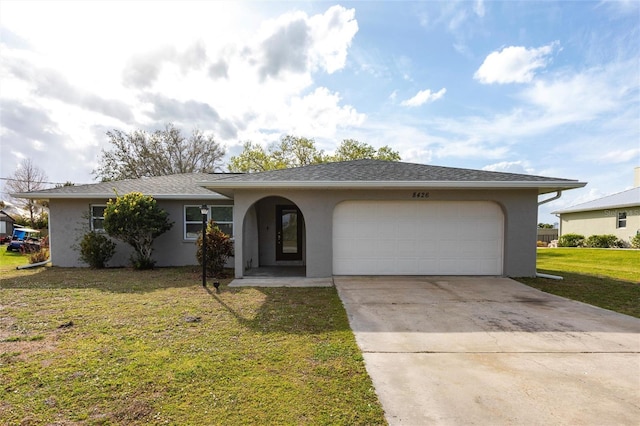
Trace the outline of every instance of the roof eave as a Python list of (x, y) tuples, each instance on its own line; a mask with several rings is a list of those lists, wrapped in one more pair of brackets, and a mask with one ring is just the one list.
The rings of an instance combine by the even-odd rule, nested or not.
[(244, 189), (415, 189), (419, 188), (432, 189), (538, 189), (539, 194), (584, 187), (587, 182), (569, 181), (512, 181), (508, 182), (500, 181), (370, 181), (259, 181), (228, 182), (218, 181), (214, 182), (197, 182), (197, 184), (211, 190), (223, 193), (230, 193), (225, 190)]
[(550, 213), (555, 214), (563, 214), (584, 212), (591, 211), (595, 211), (617, 209), (624, 209), (636, 207), (640, 207), (639, 201), (634, 203), (629, 203), (610, 205), (582, 208), (572, 208), (554, 211)]
[[(86, 199), (111, 199), (116, 197), (116, 194), (94, 193), (75, 194), (63, 193), (50, 194), (26, 193), (17, 193), (15, 194), (10, 194), (15, 198), (22, 198), (38, 200), (65, 199), (73, 199), (77, 200)], [(212, 192), (211, 194), (150, 194), (155, 200), (190, 200), (194, 199), (205, 200), (228, 200), (229, 198), (221, 194)]]

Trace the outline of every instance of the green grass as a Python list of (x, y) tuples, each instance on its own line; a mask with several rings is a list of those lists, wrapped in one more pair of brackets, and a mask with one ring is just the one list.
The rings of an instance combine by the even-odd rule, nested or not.
[(29, 257), (18, 252), (8, 252), (6, 249), (7, 245), (0, 245), (0, 273), (4, 271), (10, 270), (16, 268), (16, 266), (25, 265), (29, 263)]
[(19, 271), (3, 268), (0, 283), (0, 424), (176, 424), (185, 425), (214, 424), (387, 424), (335, 288), (228, 288), (224, 280), (220, 294), (201, 288), (198, 271), (193, 268), (173, 268), (150, 271), (43, 268)]
[(640, 318), (640, 250), (589, 249), (581, 248), (556, 248), (552, 249), (537, 249), (537, 263), (538, 271), (549, 274), (563, 276), (562, 281), (539, 278), (518, 278), (519, 281), (543, 291)]

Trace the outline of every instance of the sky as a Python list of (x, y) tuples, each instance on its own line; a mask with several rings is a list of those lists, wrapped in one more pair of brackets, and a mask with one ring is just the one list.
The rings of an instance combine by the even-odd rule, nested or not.
[(194, 128), (213, 135), (230, 156), (239, 154), (245, 140), (266, 146), (289, 134), (314, 139), (318, 148), (330, 153), (345, 139), (354, 139), (378, 147), (387, 145), (398, 151), (405, 162), (540, 175), (589, 182), (585, 188), (565, 192), (559, 200), (540, 206), (539, 222), (558, 222), (549, 212), (632, 188), (634, 168), (640, 165), (640, 1), (530, 1), (365, 1), (349, 2), (303, 1), (272, 2), (176, 1), (0, 1), (0, 178), (10, 177), (25, 157), (45, 172), (50, 183), (92, 183), (101, 150), (110, 148), (106, 131), (157, 130), (171, 122), (188, 136)]

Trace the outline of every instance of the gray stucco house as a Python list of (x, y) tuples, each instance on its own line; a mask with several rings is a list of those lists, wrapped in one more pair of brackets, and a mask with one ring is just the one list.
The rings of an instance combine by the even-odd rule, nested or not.
[[(210, 205), (210, 216), (235, 239), (235, 276), (240, 279), (253, 268), (268, 266), (303, 266), (306, 277), (328, 277), (334, 275), (486, 275), (535, 276), (538, 195), (581, 187), (586, 183), (566, 179), (375, 160), (357, 160), (248, 174), (185, 174), (65, 187), (17, 195), (23, 197), (48, 200), (50, 208), (50, 241), (53, 265), (82, 266), (73, 248), (80, 236), (90, 228), (100, 230), (105, 203), (116, 195), (136, 191), (153, 196), (174, 222), (173, 228), (155, 241), (154, 257), (158, 266), (195, 265), (195, 240), (201, 227), (200, 204)], [(119, 245), (111, 266), (125, 265), (130, 255), (128, 247)]]

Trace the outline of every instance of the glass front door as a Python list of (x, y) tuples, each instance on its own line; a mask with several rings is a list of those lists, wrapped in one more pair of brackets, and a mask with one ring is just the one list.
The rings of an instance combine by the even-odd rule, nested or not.
[(294, 206), (289, 206), (277, 205), (276, 210), (276, 260), (302, 260), (302, 218), (299, 209)]

